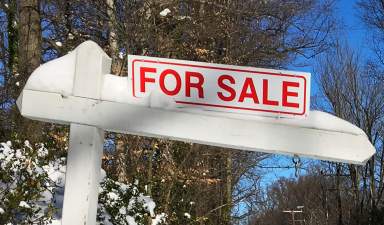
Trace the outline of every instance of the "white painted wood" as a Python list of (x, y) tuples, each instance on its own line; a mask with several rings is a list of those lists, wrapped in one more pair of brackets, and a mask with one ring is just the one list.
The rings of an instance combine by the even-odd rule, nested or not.
[(348, 129), (340, 129), (336, 126), (319, 126), (319, 121), (323, 121), (325, 113), (318, 112), (310, 114), (307, 119), (294, 121), (294, 123), (280, 122), (285, 120), (272, 119), (268, 120), (254, 120), (250, 118), (232, 118), (221, 116), (214, 112), (204, 114), (188, 112), (170, 111), (134, 105), (69, 96), (64, 98), (59, 94), (25, 90), (19, 100), (22, 101), (20, 110), (23, 116), (38, 120), (67, 124), (72, 123), (79, 123), (98, 127), (105, 130), (126, 133), (157, 137), (165, 137), (170, 139), (194, 142), (224, 147), (281, 154), (305, 156), (318, 159), (359, 164), (364, 164), (376, 151), (367, 138), (363, 131), (345, 121), (327, 114), (326, 120), (327, 124), (345, 123)]
[[(100, 178), (101, 160), (103, 150), (104, 134), (103, 130), (93, 126), (82, 125), (81, 122), (73, 121), (70, 125), (70, 142), (67, 160), (67, 166), (62, 219), (62, 225), (73, 225), (77, 224), (92, 225), (96, 225), (96, 219), (99, 185)], [(72, 92), (74, 96), (91, 99), (100, 99), (103, 76), (110, 72), (111, 60), (97, 44), (91, 41), (87, 41), (78, 46), (75, 50), (76, 55), (74, 81)]]
[(75, 73), (73, 89), (73, 96), (88, 97), (88, 98), (99, 99), (102, 87), (103, 75), (110, 73), (111, 60), (99, 46), (95, 42), (89, 41), (84, 42), (75, 49), (76, 53)]
[(70, 225), (79, 224), (92, 225), (96, 223), (97, 201), (98, 191), (100, 176), (101, 157), (102, 157), (104, 139), (102, 130), (92, 126), (81, 125), (72, 123), (70, 126), (70, 137), (69, 150), (67, 160), (66, 175), (64, 201), (62, 219), (62, 225)]

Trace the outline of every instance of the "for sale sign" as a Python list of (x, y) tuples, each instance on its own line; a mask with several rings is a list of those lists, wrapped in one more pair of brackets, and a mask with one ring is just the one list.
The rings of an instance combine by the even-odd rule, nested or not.
[[(129, 80), (110, 74), (111, 60), (98, 44), (91, 41), (86, 41), (76, 48), (73, 52), (42, 65), (32, 73), (16, 102), (21, 114), (30, 119), (70, 125), (70, 136), (63, 208), (62, 213), (62, 225), (83, 224), (95, 224), (96, 220), (101, 159), (103, 153), (104, 131), (116, 132), (154, 137), (160, 137), (233, 149), (256, 151), (311, 157), (317, 159), (364, 165), (375, 152), (375, 148), (368, 139), (364, 131), (350, 123), (327, 113), (316, 111), (304, 119), (288, 119), (258, 118), (251, 116), (218, 116), (215, 111), (242, 113), (252, 113), (273, 116), (303, 117), (309, 114), (310, 74), (306, 73), (224, 65), (137, 56), (129, 56), (128, 61)], [(173, 100), (182, 110), (163, 110), (152, 107), (173, 108), (164, 106), (162, 96)], [(211, 112), (192, 113), (189, 107), (197, 107)], [(127, 91), (137, 98), (132, 101), (132, 97)], [(103, 94), (106, 87), (109, 94)]]
[(309, 111), (310, 81), (310, 73), (266, 69), (207, 63), (151, 57), (128, 55), (128, 68), (131, 88), (133, 97), (141, 98), (149, 95), (154, 91), (160, 92), (164, 95), (174, 99), (175, 103), (182, 106), (197, 107), (213, 111), (227, 111), (239, 113), (250, 113), (259, 114), (267, 116), (288, 116), (305, 117)]

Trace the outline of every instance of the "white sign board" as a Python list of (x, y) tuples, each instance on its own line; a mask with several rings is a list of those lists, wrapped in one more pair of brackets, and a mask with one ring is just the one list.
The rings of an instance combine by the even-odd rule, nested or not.
[[(309, 74), (241, 67), (134, 56), (129, 57), (129, 78), (109, 75), (111, 60), (95, 42), (86, 41), (69, 54), (40, 66), (33, 72), (17, 101), (20, 112), (23, 116), (37, 120), (70, 125), (70, 148), (68, 152), (65, 190), (62, 225), (81, 224), (94, 225), (96, 221), (97, 199), (104, 131), (110, 131), (171, 139), (245, 150), (312, 157), (318, 159), (359, 164), (363, 164), (375, 153), (375, 149), (362, 130), (346, 121), (323, 112), (313, 111), (309, 114)], [(161, 98), (155, 98), (158, 93), (177, 106), (168, 108), (165, 104), (160, 104)], [(269, 116), (251, 115), (255, 113)]]
[(310, 87), (310, 73), (264, 69), (207, 63), (151, 57), (128, 55), (128, 75), (131, 81), (130, 88), (134, 97), (140, 98), (149, 96), (154, 90), (173, 99), (176, 104), (186, 106), (208, 109), (206, 110), (264, 115), (268, 116), (291, 117), (303, 117), (307, 116), (309, 111)]

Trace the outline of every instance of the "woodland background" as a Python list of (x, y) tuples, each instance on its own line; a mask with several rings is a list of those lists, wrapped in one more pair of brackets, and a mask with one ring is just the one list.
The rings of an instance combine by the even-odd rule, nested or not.
[[(292, 224), (290, 216), (281, 211), (301, 205), (305, 207), (296, 224), (356, 225), (363, 224), (384, 225), (384, 116), (384, 2), (379, 0), (362, 0), (352, 3), (359, 11), (359, 19), (369, 32), (366, 42), (372, 52), (368, 58), (352, 47), (338, 35), (344, 26), (338, 16), (334, 1), (326, 0), (92, 0), (0, 0), (0, 140), (4, 142), (10, 140), (17, 144), (29, 140), (31, 144), (44, 143), (49, 149), (50, 158), (65, 157), (68, 143), (68, 127), (32, 121), (21, 117), (15, 105), (15, 101), (32, 71), (43, 63), (64, 55), (86, 40), (96, 41), (113, 59), (112, 73), (121, 76), (127, 76), (127, 54), (144, 55), (237, 65), (245, 65), (269, 68), (288, 68), (299, 60), (302, 65), (309, 59), (314, 65), (313, 77), (319, 90), (312, 97), (312, 108), (326, 111), (351, 122), (364, 130), (377, 151), (376, 155), (363, 166), (317, 161), (309, 161), (299, 166), (301, 177), (281, 178), (266, 187), (261, 181), (268, 169), (292, 169), (292, 165), (280, 167), (271, 155), (254, 152), (239, 151), (195, 144), (112, 133), (107, 134), (102, 166), (109, 178), (125, 184), (138, 182), (138, 188), (155, 200), (157, 210), (166, 214), (168, 224), (222, 224), (277, 225)], [(0, 200), (0, 208), (13, 207), (12, 214), (0, 214), (0, 224), (5, 224), (23, 211), (19, 206), (20, 199), (15, 194), (12, 204)], [(7, 173), (0, 173), (0, 181)]]

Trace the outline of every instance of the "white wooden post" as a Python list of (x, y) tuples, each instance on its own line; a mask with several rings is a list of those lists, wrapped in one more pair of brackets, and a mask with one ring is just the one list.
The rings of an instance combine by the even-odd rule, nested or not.
[[(104, 131), (96, 127), (72, 123), (70, 125), (70, 141), (68, 154), (64, 198), (62, 218), (62, 225), (92, 225), (96, 224), (96, 218), (102, 153), (103, 151), (104, 135)], [(100, 99), (100, 92), (102, 85), (103, 75), (110, 72), (111, 60), (98, 45), (92, 42), (85, 42), (76, 49), (76, 64), (74, 77), (73, 96), (96, 99)]]

